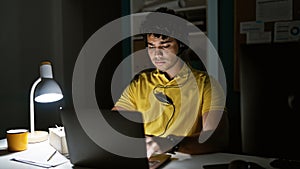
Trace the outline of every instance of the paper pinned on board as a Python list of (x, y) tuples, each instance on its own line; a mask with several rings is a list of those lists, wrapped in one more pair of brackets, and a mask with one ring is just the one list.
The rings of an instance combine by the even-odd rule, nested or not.
[(246, 44), (252, 44), (267, 43), (271, 43), (272, 39), (272, 34), (270, 31), (266, 32), (264, 31), (265, 27), (264, 26), (264, 22), (260, 21), (248, 21), (246, 22), (241, 22), (240, 25), (240, 33), (242, 34), (246, 34)]
[(290, 42), (299, 41), (300, 39), (300, 21), (291, 21), (289, 22), (275, 22), (274, 27), (274, 42), (278, 42), (276, 43), (283, 42)]
[(258, 44), (267, 43), (271, 43), (272, 39), (272, 35), (270, 30), (269, 32), (248, 32), (246, 38), (246, 44)]
[(256, 20), (260, 20), (264, 22), (280, 21), (285, 20), (292, 20), (293, 18), (293, 0), (256, 0)]
[(240, 22), (240, 34), (246, 34), (248, 32), (263, 32), (264, 30), (264, 22), (260, 21), (247, 21), (245, 22)]

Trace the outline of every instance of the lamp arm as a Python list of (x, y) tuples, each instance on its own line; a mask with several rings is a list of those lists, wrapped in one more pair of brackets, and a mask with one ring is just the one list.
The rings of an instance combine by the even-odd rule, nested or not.
[(35, 129), (34, 123), (35, 125), (34, 118), (34, 95), (35, 89), (39, 82), (41, 82), (41, 78), (38, 78), (33, 84), (30, 91), (30, 132), (33, 133), (34, 133)]

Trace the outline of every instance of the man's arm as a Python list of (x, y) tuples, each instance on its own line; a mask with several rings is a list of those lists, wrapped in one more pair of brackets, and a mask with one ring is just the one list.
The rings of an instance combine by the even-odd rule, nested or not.
[(115, 111), (120, 110), (126, 110), (123, 108), (118, 106), (114, 106), (111, 110)]
[[(215, 111), (213, 112), (205, 113), (203, 117), (203, 127), (202, 131), (191, 136), (185, 137), (183, 138), (179, 136), (171, 136), (176, 140), (181, 140), (178, 145), (179, 145), (177, 151), (189, 154), (203, 154), (208, 153), (219, 152), (227, 150), (228, 146), (229, 138), (229, 131), (228, 133), (229, 127), (227, 113), (225, 112)], [(153, 152), (160, 153), (168, 152), (178, 143), (172, 144), (169, 138), (156, 137), (147, 137), (147, 144), (148, 154), (155, 153)]]
[[(203, 122), (203, 126), (202, 131), (191, 136), (185, 137), (179, 142), (179, 147), (177, 151), (189, 154), (203, 154), (208, 153), (219, 152), (224, 151), (228, 149), (229, 139), (229, 128), (228, 115), (226, 111), (223, 112), (219, 111), (212, 111), (204, 114), (202, 118)], [(148, 154), (151, 154), (155, 152), (162, 153), (168, 151), (173, 146), (167, 139), (163, 138), (155, 138), (147, 137), (147, 144)], [(120, 107), (113, 107), (112, 110), (124, 110), (124, 108)]]
[(200, 154), (216, 152), (227, 150), (229, 142), (229, 125), (227, 112), (213, 111), (212, 112), (206, 113), (203, 116), (203, 128), (201, 132), (188, 137), (184, 137), (180, 144), (178, 151), (190, 154)]

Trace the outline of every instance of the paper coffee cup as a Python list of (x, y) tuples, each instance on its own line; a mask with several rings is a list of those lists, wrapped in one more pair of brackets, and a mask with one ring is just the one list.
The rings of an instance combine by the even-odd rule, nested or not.
[(6, 132), (7, 142), (8, 147), (8, 151), (22, 151), (27, 149), (28, 141), (28, 130), (24, 129), (11, 129)]

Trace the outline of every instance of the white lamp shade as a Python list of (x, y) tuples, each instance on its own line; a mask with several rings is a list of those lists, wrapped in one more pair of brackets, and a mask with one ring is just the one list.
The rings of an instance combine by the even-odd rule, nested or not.
[(34, 97), (36, 102), (45, 103), (54, 102), (62, 99), (63, 97), (63, 95), (60, 87), (55, 80), (48, 78), (42, 78), (40, 83), (38, 84), (36, 88)]

